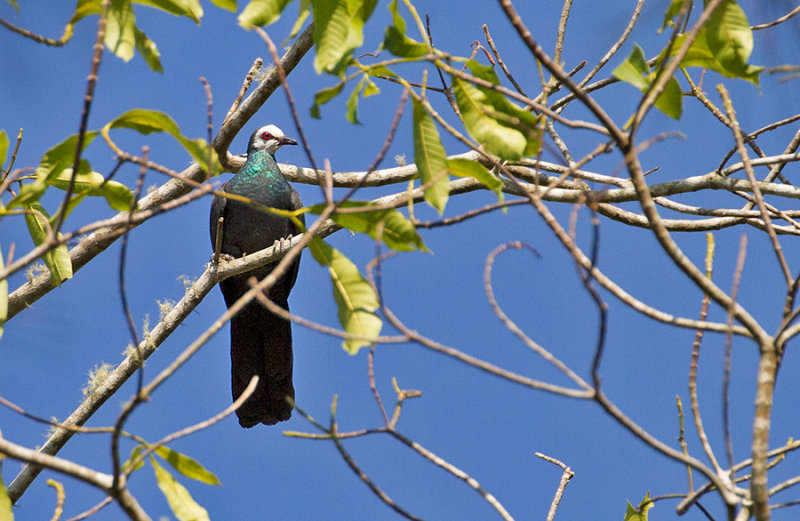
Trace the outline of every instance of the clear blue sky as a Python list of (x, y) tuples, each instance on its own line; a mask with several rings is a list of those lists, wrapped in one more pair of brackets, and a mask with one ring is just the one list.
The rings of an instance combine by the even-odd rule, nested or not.
[[(686, 491), (686, 469), (652, 451), (603, 414), (596, 404), (533, 391), (486, 374), (413, 344), (381, 345), (376, 353), (376, 376), (381, 394), (391, 404), (393, 376), (403, 388), (422, 390), (423, 396), (405, 403), (398, 430), (473, 476), (518, 519), (545, 519), (561, 471), (533, 456), (536, 450), (566, 462), (575, 472), (556, 519), (622, 519), (626, 500)], [(385, 297), (395, 313), (414, 329), (441, 342), (526, 375), (560, 384), (569, 383), (504, 329), (486, 303), (481, 276), (486, 255), (499, 244), (517, 239), (534, 245), (543, 257), (510, 251), (495, 262), (495, 294), (507, 313), (531, 336), (588, 380), (599, 314), (581, 286), (572, 261), (531, 207), (518, 206), (459, 225), (420, 232), (432, 253), (399, 254), (384, 265)], [(197, 458), (223, 482), (218, 488), (181, 480), (214, 519), (397, 519), (354, 475), (329, 442), (288, 439), (282, 430), (315, 431), (299, 414), (286, 424), (243, 430), (234, 417), (172, 445), (175, 449)], [(116, 365), (130, 340), (121, 309), (117, 279), (119, 243), (8, 323), (0, 345), (0, 394), (38, 416), (64, 418), (79, 404), (89, 369), (103, 361)], [(168, 111), (190, 138), (206, 136), (206, 98), (198, 77), (205, 76), (213, 87), (215, 128), (220, 124), (254, 58), (269, 56), (258, 35), (239, 29), (234, 15), (206, 3), (202, 26), (137, 5), (138, 23), (159, 46), (165, 73), (153, 74), (138, 55), (128, 64), (105, 52), (89, 127), (95, 129), (131, 107)], [(16, 167), (35, 166), (45, 150), (77, 131), (96, 24), (95, 16), (79, 23), (73, 40), (62, 49), (47, 48), (2, 29), (0, 35), (0, 126), (13, 138), (21, 126), (25, 134)], [(693, 331), (678, 330), (644, 319), (604, 293), (611, 306), (606, 353), (602, 368), (606, 392), (627, 414), (665, 442), (677, 447), (676, 393), (688, 404), (687, 379)], [(198, 277), (211, 254), (208, 236), (209, 197), (147, 222), (131, 233), (127, 270), (129, 297), (137, 326), (158, 321), (157, 300), (178, 300), (184, 293), (179, 277)], [(490, 519), (496, 515), (477, 494), (387, 436), (377, 435), (345, 443), (366, 473), (400, 505), (424, 519)], [(338, 419), (341, 431), (381, 426), (382, 419), (368, 388), (366, 351), (351, 357), (340, 348), (340, 340), (294, 325), (295, 383), (298, 404), (324, 424), (333, 395), (339, 395)], [(395, 85), (381, 85), (383, 94), (360, 102), (361, 127), (344, 121), (344, 96), (323, 107), (321, 121), (307, 116), (314, 92), (335, 82), (314, 73), (310, 54), (289, 78), (316, 160), (330, 159), (334, 171), (364, 170), (379, 151), (401, 92)], [(226, 327), (130, 418), (127, 429), (151, 441), (217, 413), (230, 403), (228, 333)], [(701, 295), (668, 261), (649, 232), (602, 220), (599, 266), (634, 295), (663, 310), (694, 318), (699, 312)], [(666, 141), (641, 154), (644, 168), (660, 167), (652, 183), (711, 172), (733, 141), (695, 100), (686, 98), (684, 118), (678, 123), (654, 112), (647, 118), (640, 140), (679, 129), (687, 139)], [(417, 2), (420, 13), (429, 12), (435, 45), (460, 55), (469, 54), (472, 40), (484, 41), (481, 25), (487, 23), (506, 61), (531, 94), (537, 91), (536, 67), (494, 2), (469, 2), (470, 7)], [(717, 232), (716, 281), (729, 288), (740, 234), (747, 233), (751, 241), (739, 299), (769, 330), (777, 326), (783, 301), (781, 279), (765, 236), (747, 227)], [(564, 57), (568, 70), (585, 58), (592, 67), (628, 22), (634, 1), (577, 4), (569, 21)], [(796, 84), (764, 75), (761, 90), (743, 82), (728, 82), (743, 128), (750, 131), (797, 112)], [(733, 438), (737, 462), (748, 455), (757, 354), (753, 344), (734, 339)], [(296, 314), (329, 325), (338, 325), (327, 273), (306, 252), (290, 302)], [(719, 399), (724, 337), (708, 334), (701, 357), (700, 390), (705, 422), (713, 445), (724, 455)], [(151, 378), (225, 310), (221, 294), (215, 289), (146, 363), (145, 379)], [(57, 37), (72, 13), (72, 2), (23, 1), (18, 17), (9, 3), (0, 3), (0, 16), (41, 34)], [(772, 441), (775, 447), (797, 432), (796, 406), (785, 401), (795, 390), (796, 364), (790, 353), (780, 375)], [(148, 143), (152, 159), (178, 171), (189, 165), (189, 156), (167, 137), (120, 133), (120, 143), (135, 154)], [(518, 9), (538, 41), (552, 54), (561, 2), (518, 2)], [(796, 23), (773, 34), (757, 33), (753, 63), (772, 66), (798, 59), (786, 46), (798, 36)], [(230, 150), (244, 153), (248, 134), (256, 127), (270, 122), (297, 138), (283, 92), (277, 92), (238, 136)], [(111, 459), (106, 435), (75, 437), (59, 455), (108, 472)], [(666, 40), (655, 35), (664, 7), (653, 2), (621, 54), (599, 76), (607, 76), (637, 41), (651, 57)], [(18, 520), (49, 518), (56, 499), (42, 474), (14, 509)], [(1, 408), (0, 427), (5, 438), (31, 447), (45, 442), (46, 428)], [(131, 489), (153, 519), (172, 515), (148, 468), (133, 476)], [(596, 96), (621, 125), (639, 100), (635, 88), (620, 84)], [(100, 501), (102, 494), (73, 480), (47, 474), (66, 484), (65, 516), (73, 516)], [(376, 253), (373, 242), (341, 231), (329, 240), (362, 268)], [(15, 242), (17, 257), (31, 247), (22, 217), (5, 217), (0, 235), (4, 255)], [(112, 214), (102, 201), (89, 201), (67, 219), (66, 230)], [(410, 104), (384, 167), (399, 153), (413, 160)], [(129, 383), (90, 422), (91, 426), (110, 425), (135, 388)], [(390, 16), (382, 2), (366, 30), (364, 53), (377, 47)], [(493, 202), (490, 193), (451, 197), (447, 217)], [(107, 173), (115, 161), (99, 138), (86, 152), (95, 170)], [(586, 153), (598, 144), (596, 134), (563, 132), (576, 156)], [(699, 265), (704, 257), (705, 237), (677, 235), (681, 248)], [(796, 126), (764, 136), (760, 144), (769, 155), (781, 152)], [(586, 168), (604, 174), (623, 174), (617, 153), (598, 158)], [(785, 11), (742, 2), (752, 23), (769, 21)], [(277, 156), (281, 162), (309, 166), (301, 147), (284, 147)], [(268, 31), (277, 43), (287, 36), (297, 5)], [(679, 199), (707, 205), (737, 203), (727, 194)], [(662, 501), (651, 513), (654, 519), (673, 519), (676, 501)], [(317, 186), (297, 186), (307, 206), (323, 200)], [(132, 187), (139, 169), (126, 165), (116, 178)], [(405, 186), (364, 190), (363, 199), (401, 190)], [(111, 505), (93, 519), (120, 519), (122, 511)], [(580, 245), (590, 246), (585, 210), (579, 228)], [(4, 460), (3, 479), (9, 484), (20, 466)], [(42, 204), (53, 210), (63, 194), (51, 189)], [(716, 102), (716, 76), (708, 74), (705, 86)], [(571, 207), (550, 205), (564, 224)], [(693, 429), (687, 435), (693, 454), (701, 454)], [(149, 172), (146, 185), (160, 185), (166, 178)], [(790, 258), (799, 252), (794, 240), (783, 242)], [(436, 218), (429, 208), (418, 207), (418, 218)], [(577, 105), (566, 116), (589, 119)], [(794, 475), (792, 456), (779, 474)], [(10, 279), (12, 290), (25, 280), (19, 273)], [(448, 139), (449, 154), (464, 148)], [(721, 513), (716, 497), (705, 505)], [(714, 308), (711, 319), (724, 320), (723, 312)], [(705, 519), (696, 509), (685, 520)], [(543, 159), (558, 161), (548, 150)]]

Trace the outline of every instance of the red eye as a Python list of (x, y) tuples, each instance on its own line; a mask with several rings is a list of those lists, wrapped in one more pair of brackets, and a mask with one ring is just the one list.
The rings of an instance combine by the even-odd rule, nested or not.
[(274, 137), (268, 132), (264, 132), (261, 134), (261, 138), (266, 141), (274, 139)]

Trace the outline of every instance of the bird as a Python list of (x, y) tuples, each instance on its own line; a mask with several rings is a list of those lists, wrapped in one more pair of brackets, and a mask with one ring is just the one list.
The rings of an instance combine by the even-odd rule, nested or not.
[[(259, 205), (284, 210), (299, 210), (303, 205), (300, 196), (283, 175), (275, 159), (275, 153), (282, 145), (297, 145), (296, 141), (286, 136), (277, 126), (270, 124), (257, 129), (250, 137), (245, 163), (232, 178), (219, 188), (212, 201), (210, 216), (210, 230), (212, 249), (215, 245), (219, 218), (223, 217), (220, 253), (235, 259), (275, 245), (285, 245), (286, 239), (301, 232), (290, 218), (267, 212), (248, 203), (224, 197), (220, 192), (242, 196)], [(294, 399), (292, 336), (290, 322), (272, 312), (254, 299), (231, 318), (230, 339), (232, 396), (234, 401), (241, 395), (254, 375), (260, 376), (255, 392), (236, 410), (240, 426), (249, 428), (259, 424), (271, 425), (290, 419), (292, 406), (286, 397)], [(247, 280), (253, 277), (261, 281), (276, 267), (277, 261), (244, 273), (230, 277), (219, 283), (226, 304), (229, 309), (250, 287)], [(297, 277), (300, 258), (299, 254), (283, 275), (268, 292), (268, 296), (274, 303), (289, 311), (288, 298)], [(305, 224), (301, 213), (297, 218)]]

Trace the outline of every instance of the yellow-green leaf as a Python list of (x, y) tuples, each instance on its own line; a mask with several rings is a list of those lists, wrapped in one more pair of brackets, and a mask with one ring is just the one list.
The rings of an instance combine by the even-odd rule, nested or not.
[[(327, 267), (332, 280), (334, 296), (338, 309), (339, 320), (344, 329), (348, 333), (368, 338), (373, 338), (379, 336), (382, 325), (382, 321), (375, 313), (379, 306), (378, 298), (371, 286), (362, 276), (355, 265), (343, 254), (320, 239), (315, 237), (308, 246), (313, 256), (322, 266)], [(347, 339), (343, 343), (343, 348), (351, 354), (356, 354), (360, 348), (372, 344), (366, 340)]]
[[(81, 168), (75, 178), (72, 192), (77, 195), (84, 195), (96, 197), (101, 196), (105, 198), (112, 209), (119, 211), (129, 211), (133, 200), (134, 194), (127, 186), (115, 181), (106, 181), (100, 173), (91, 170), (86, 163), (86, 169)], [(47, 183), (59, 189), (68, 190), (72, 169), (68, 168)]]
[(636, 43), (631, 53), (617, 68), (612, 71), (612, 75), (618, 79), (633, 85), (641, 90), (647, 89), (649, 85), (648, 77), (650, 73), (650, 68), (645, 57), (644, 50)]
[[(387, 208), (370, 209), (374, 203), (360, 201), (345, 201), (340, 208), (344, 209), (363, 208), (364, 211), (343, 213), (337, 212), (331, 216), (332, 220), (341, 226), (358, 233), (365, 233), (374, 239), (383, 241), (390, 248), (400, 251), (411, 251), (416, 250), (429, 251), (413, 225), (404, 215), (395, 209)], [(324, 210), (325, 204), (319, 204), (308, 208), (310, 212), (318, 214)]]
[[(145, 445), (138, 445), (131, 450), (131, 454), (128, 459), (123, 465), (122, 467), (125, 471), (130, 467), (133, 462), (141, 453), (146, 448)], [(139, 461), (132, 471), (138, 470), (144, 465), (144, 461)]]
[(218, 7), (222, 8), (235, 13), (238, 9), (236, 0), (212, 0), (212, 3)]
[(640, 504), (638, 509), (633, 507), (628, 501), (624, 521), (648, 521), (648, 511), (653, 507), (654, 503), (649, 497), (649, 491)]
[[(512, 129), (521, 133), (526, 143), (522, 154), (529, 157), (538, 154), (541, 144), (540, 118), (511, 102), (504, 94), (483, 86), (473, 86), (481, 93), (483, 108), (487, 116), (494, 120), (500, 125)], [(492, 67), (483, 65), (473, 59), (466, 62), (472, 74), (496, 86), (500, 84), (499, 80)]]
[(433, 119), (427, 112), (422, 102), (413, 99), (413, 118), (414, 152), (415, 162), (424, 188), (424, 199), (442, 214), (449, 197), (449, 179), (446, 161), (446, 153), (441, 141)]
[[(62, 244), (44, 254), (42, 258), (45, 264), (48, 268), (56, 284), (60, 285), (63, 281), (72, 277), (72, 265), (68, 250), (66, 245)], [(36, 202), (26, 206), (25, 218), (32, 240), (37, 247), (46, 240), (50, 229), (49, 215), (42, 205)]]
[[(146, 135), (158, 132), (166, 132), (176, 139), (199, 164), (213, 175), (221, 172), (222, 168), (219, 162), (215, 151), (209, 147), (207, 142), (202, 139), (189, 139), (182, 134), (177, 124), (169, 115), (159, 111), (144, 109), (132, 109), (119, 116), (107, 124), (104, 131), (114, 128), (128, 128)], [(210, 154), (212, 165), (211, 170), (207, 167)]]
[(163, 73), (163, 67), (160, 60), (160, 53), (155, 43), (143, 32), (136, 27), (135, 30), (135, 46), (147, 64), (154, 72)]
[[(46, 152), (35, 172), (37, 179), (47, 181), (57, 176), (65, 169), (73, 165), (78, 139), (78, 134), (71, 136)], [(98, 133), (97, 131), (90, 131), (85, 133), (82, 148), (85, 149), (93, 140)]]
[[(75, 154), (78, 138), (77, 134), (69, 137), (62, 142), (48, 150), (42, 158), (35, 172), (35, 180), (24, 185), (16, 196), (9, 202), (8, 207), (23, 206), (37, 201), (46, 190), (48, 182), (59, 175), (74, 163)], [(97, 134), (97, 131), (89, 131), (84, 134), (83, 150), (89, 145)], [(83, 160), (79, 166), (84, 165)], [(88, 166), (88, 161), (84, 164)]]
[[(634, 49), (625, 61), (616, 68), (612, 73), (617, 79), (631, 84), (644, 92), (649, 88), (655, 78), (655, 72), (651, 72), (643, 51), (640, 46), (634, 44)], [(667, 83), (664, 89), (655, 102), (655, 106), (664, 113), (674, 119), (680, 119), (682, 112), (682, 92), (678, 82), (673, 76)]]
[(682, 104), (683, 94), (681, 90), (680, 85), (674, 76), (666, 84), (664, 89), (655, 102), (655, 106), (665, 114), (674, 119), (679, 120), (682, 113)]
[(349, 96), (346, 105), (347, 109), (346, 114), (346, 119), (353, 124), (361, 124), (358, 118), (358, 101), (359, 95), (362, 90), (368, 76), (364, 75)]
[[(13, 521), (14, 517), (12, 509), (12, 504), (7, 492), (7, 490), (2, 479), (2, 477), (0, 474), (0, 521)], [(1, 455), (0, 459), (2, 459)]]
[(209, 521), (209, 517), (207, 511), (194, 500), (186, 488), (178, 482), (172, 474), (160, 465), (151, 456), (151, 462), (153, 466), (158, 486), (166, 498), (173, 513), (179, 521)]
[[(681, 63), (681, 67), (696, 66), (711, 69), (726, 77), (743, 79), (758, 85), (759, 75), (765, 68), (747, 63), (753, 48), (752, 30), (744, 12), (734, 0), (726, 0), (714, 11), (707, 25), (703, 27)], [(685, 35), (680, 35), (672, 47), (672, 53), (677, 52), (685, 39)]]
[(265, 26), (277, 21), (280, 15), (291, 0), (250, 0), (246, 7), (238, 17), (239, 25), (246, 29), (249, 29), (256, 26)]
[(314, 105), (311, 108), (310, 112), (312, 117), (316, 119), (320, 119), (319, 107), (337, 96), (343, 89), (346, 82), (342, 81), (333, 86), (320, 90), (315, 93)]
[(212, 485), (219, 485), (221, 484), (217, 476), (203, 467), (199, 462), (192, 458), (169, 448), (165, 446), (160, 446), (155, 451), (158, 455), (166, 461), (178, 472), (188, 478)]
[(688, 4), (691, 5), (692, 0), (671, 0), (670, 4), (665, 14), (661, 28), (657, 31), (660, 33), (666, 28), (674, 25), (673, 19), (679, 14), (684, 4)]
[(314, 65), (317, 73), (326, 72), (336, 72), (349, 58), (353, 50), (362, 45), (363, 41), (363, 26), (374, 10), (377, 0), (310, 0), (313, 8), (314, 30), (313, 37), (315, 42), (316, 54)]
[(458, 177), (471, 177), (496, 193), (499, 202), (503, 202), (504, 198), (502, 190), (503, 184), (501, 180), (494, 175), (484, 166), (478, 162), (461, 158), (447, 159), (446, 163), (450, 173)]
[(6, 158), (9, 144), (9, 139), (4, 129), (0, 133), (0, 171), (5, 163)]
[(388, 7), (392, 15), (393, 24), (386, 28), (383, 44), (384, 48), (394, 55), (400, 57), (415, 57), (427, 55), (429, 51), (428, 47), (425, 43), (419, 42), (411, 38), (406, 35), (406, 23), (402, 16), (398, 11), (397, 4), (397, 0), (393, 0), (389, 3)]
[(203, 14), (203, 10), (198, 0), (131, 0), (135, 3), (157, 8), (173, 15), (180, 16), (186, 16), (199, 24)]
[(130, 0), (111, 0), (111, 5), (106, 26), (105, 39), (105, 43), (109, 50), (115, 54), (124, 61), (128, 61), (134, 56), (135, 40), (135, 17)]
[(485, 145), (488, 151), (503, 159), (516, 160), (522, 157), (527, 145), (525, 137), (520, 131), (503, 125), (494, 117), (494, 112), (483, 92), (472, 85), (456, 77), (453, 77), (454, 90), (458, 107), (461, 113), (466, 128), (472, 137), (479, 143)]
[(300, 31), (311, 12), (311, 4), (310, 0), (301, 0), (298, 15), (287, 39), (290, 40), (294, 38)]

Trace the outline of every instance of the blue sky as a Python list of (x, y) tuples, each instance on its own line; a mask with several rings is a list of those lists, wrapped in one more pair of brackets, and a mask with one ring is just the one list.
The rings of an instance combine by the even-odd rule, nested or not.
[[(379, 345), (375, 358), (378, 389), (392, 403), (391, 379), (424, 395), (405, 403), (398, 430), (476, 478), (516, 519), (544, 519), (561, 471), (533, 456), (536, 451), (564, 461), (577, 473), (566, 491), (557, 519), (622, 519), (626, 500), (686, 491), (686, 469), (646, 447), (591, 403), (538, 392), (502, 380), (412, 344)], [(485, 256), (500, 244), (518, 239), (534, 246), (542, 257), (516, 250), (498, 257), (493, 278), (495, 294), (508, 315), (533, 338), (588, 380), (598, 325), (598, 312), (582, 287), (573, 262), (531, 206), (517, 206), (453, 226), (420, 231), (432, 253), (403, 253), (383, 265), (384, 299), (408, 326), (438, 341), (526, 375), (559, 384), (568, 382), (503, 328), (487, 304), (482, 281)], [(329, 442), (289, 439), (282, 430), (315, 431), (298, 413), (288, 424), (243, 430), (233, 417), (171, 446), (198, 459), (222, 480), (219, 488), (182, 480), (213, 519), (397, 519), (354, 475)], [(65, 283), (8, 323), (0, 345), (0, 395), (39, 416), (65, 418), (80, 402), (88, 371), (98, 363), (118, 364), (130, 339), (121, 309), (117, 279), (120, 245), (116, 243)], [(206, 102), (199, 76), (207, 78), (213, 90), (215, 129), (220, 124), (254, 58), (269, 56), (258, 35), (238, 28), (235, 15), (206, 3), (201, 26), (138, 6), (137, 21), (160, 48), (165, 74), (153, 74), (138, 55), (128, 64), (105, 52), (89, 126), (95, 129), (134, 106), (168, 112), (190, 138), (206, 136)], [(4, 30), (0, 34), (0, 126), (13, 138), (21, 126), (25, 135), (15, 166), (35, 166), (45, 150), (77, 131), (96, 24), (94, 16), (78, 24), (74, 39), (62, 49), (47, 48)], [(676, 393), (688, 404), (687, 378), (693, 333), (646, 320), (604, 292), (611, 309), (602, 375), (606, 392), (625, 413), (662, 440), (677, 448)], [(208, 236), (208, 197), (140, 225), (130, 236), (126, 274), (134, 322), (158, 321), (157, 300), (182, 298), (180, 277), (199, 276), (211, 254)], [(383, 434), (346, 442), (345, 446), (364, 471), (401, 506), (424, 519), (489, 519), (496, 515), (476, 493)], [(340, 340), (294, 325), (296, 403), (325, 424), (333, 396), (337, 394), (340, 431), (380, 426), (382, 420), (368, 387), (366, 351), (351, 357), (340, 348)], [(360, 127), (344, 120), (344, 96), (322, 107), (321, 121), (307, 116), (315, 91), (333, 84), (333, 78), (315, 75), (310, 54), (289, 78), (316, 161), (328, 158), (336, 171), (363, 170), (380, 150), (402, 91), (394, 85), (381, 85), (382, 94), (360, 102)], [(150, 441), (220, 412), (230, 403), (228, 333), (226, 327), (129, 419), (126, 428)], [(635, 296), (668, 312), (696, 318), (702, 294), (673, 267), (649, 232), (601, 219), (600, 268)], [(641, 154), (644, 169), (660, 166), (651, 183), (711, 172), (734, 141), (696, 100), (684, 98), (684, 117), (679, 123), (653, 111), (640, 132), (640, 140), (679, 129), (687, 138), (666, 140)], [(473, 2), (455, 12), (443, 3), (418, 2), (418, 11), (429, 13), (436, 46), (465, 56), (486, 22), (506, 62), (530, 94), (538, 83), (535, 65), (496, 4)], [(740, 235), (746, 233), (750, 241), (739, 299), (770, 331), (777, 326), (783, 301), (782, 279), (765, 234), (743, 227), (715, 232), (717, 251), (714, 278), (722, 288), (730, 287)], [(633, 2), (576, 5), (569, 21), (564, 58), (569, 70), (584, 58), (592, 66), (615, 40), (629, 19)], [(760, 90), (745, 82), (726, 81), (743, 128), (750, 131), (797, 112), (796, 84), (765, 75)], [(754, 344), (735, 338), (732, 384), (733, 443), (737, 461), (748, 457), (757, 354)], [(327, 325), (338, 325), (328, 274), (305, 252), (290, 303), (296, 314)], [(65, 516), (77, 515), (103, 498), (100, 493), (71, 479), (43, 473), (15, 508), (17, 519), (43, 519), (51, 515), (55, 496), (45, 477), (63, 480), (67, 491)], [(707, 333), (702, 353), (699, 385), (704, 418), (713, 446), (724, 455), (719, 398), (725, 338)], [(225, 310), (221, 294), (215, 289), (146, 363), (145, 380), (151, 379)], [(72, 14), (72, 3), (25, 2), (18, 16), (9, 4), (0, 4), (0, 17), (54, 38)], [(798, 368), (789, 352), (777, 390), (772, 445), (777, 446), (798, 432), (793, 380)], [(149, 144), (151, 159), (181, 171), (191, 158), (169, 138), (120, 132), (120, 143), (134, 153)], [(796, 22), (772, 33), (757, 32), (752, 63), (773, 66), (798, 59), (784, 43), (797, 36)], [(298, 138), (283, 92), (276, 92), (233, 143), (231, 151), (242, 154), (252, 129), (271, 122)], [(627, 45), (598, 76), (606, 78), (637, 41), (651, 57), (666, 40), (655, 35), (664, 6), (649, 5)], [(107, 435), (76, 436), (59, 455), (106, 472), (111, 468)], [(517, 7), (537, 40), (552, 54), (560, 8), (558, 1)], [(32, 447), (44, 442), (47, 429), (2, 408), (0, 425), (4, 438)], [(153, 519), (172, 515), (148, 468), (133, 476), (131, 490)], [(621, 125), (640, 99), (633, 86), (616, 85), (595, 95)], [(377, 250), (369, 239), (340, 231), (329, 240), (363, 269)], [(0, 240), (5, 255), (13, 242), (18, 256), (32, 247), (22, 217), (4, 217)], [(383, 167), (392, 166), (395, 154), (413, 160), (410, 104)], [(91, 419), (90, 426), (110, 425), (135, 389), (130, 382)], [(113, 214), (103, 201), (89, 201), (67, 218), (66, 230)], [(482, 192), (450, 198), (446, 217), (491, 203), (495, 196)], [(382, 2), (366, 30), (364, 53), (378, 46), (390, 14)], [(98, 139), (86, 152), (95, 170), (106, 174), (114, 164), (113, 153)], [(677, 234), (683, 251), (700, 266), (705, 252), (705, 234)], [(769, 155), (782, 152), (797, 124), (762, 136), (760, 144)], [(565, 130), (563, 135), (577, 156), (597, 146), (596, 134)], [(624, 175), (619, 153), (598, 157), (586, 169), (610, 175)], [(678, 199), (688, 203), (739, 205), (729, 194), (702, 194)], [(742, 3), (752, 23), (768, 21), (785, 12)], [(290, 32), (296, 4), (268, 32), (277, 43)], [(279, 151), (278, 161), (309, 166), (300, 146)], [(323, 201), (317, 186), (296, 185), (307, 206)], [(652, 519), (674, 518), (677, 500), (657, 503)], [(588, 249), (591, 229), (584, 209), (578, 228), (579, 244)], [(797, 474), (792, 456), (775, 471), (775, 480)], [(139, 169), (126, 165), (116, 179), (133, 187)], [(566, 226), (572, 207), (553, 204), (549, 207)], [(9, 484), (20, 466), (5, 459), (2, 478)], [(406, 188), (363, 189), (361, 198), (372, 198)], [(716, 104), (718, 76), (707, 74), (705, 87)], [(93, 519), (119, 519), (122, 511), (110, 505)], [(63, 193), (51, 189), (42, 204), (54, 210)], [(782, 239), (790, 262), (799, 253), (795, 240)], [(587, 112), (575, 105), (564, 115), (589, 120)], [(701, 455), (695, 432), (688, 428), (690, 451)], [(436, 219), (435, 211), (419, 205), (417, 218)], [(721, 501), (709, 497), (704, 504), (721, 516)], [(167, 179), (151, 171), (145, 185), (159, 185)], [(464, 152), (463, 146), (445, 138), (448, 153)], [(712, 307), (711, 320), (724, 321), (724, 311)], [(25, 280), (19, 273), (10, 279), (12, 290)], [(775, 519), (789, 519), (789, 510), (775, 513)], [(704, 519), (695, 509), (683, 518)], [(784, 172), (790, 179), (796, 168), (789, 164)], [(550, 150), (542, 158), (559, 161)]]

